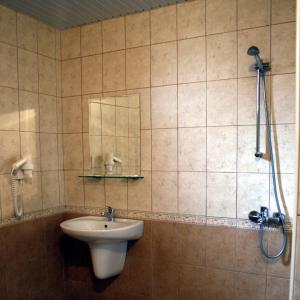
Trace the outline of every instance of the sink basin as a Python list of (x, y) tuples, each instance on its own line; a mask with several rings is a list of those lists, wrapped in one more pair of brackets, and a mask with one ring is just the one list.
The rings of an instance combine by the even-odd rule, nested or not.
[(94, 272), (97, 278), (103, 279), (111, 277), (120, 273), (123, 269), (126, 257), (127, 243), (128, 240), (134, 240), (140, 238), (143, 233), (144, 222), (137, 220), (116, 218), (114, 222), (108, 221), (106, 217), (86, 216), (64, 221), (60, 225), (64, 233), (65, 233), (75, 238), (88, 243), (91, 253)]

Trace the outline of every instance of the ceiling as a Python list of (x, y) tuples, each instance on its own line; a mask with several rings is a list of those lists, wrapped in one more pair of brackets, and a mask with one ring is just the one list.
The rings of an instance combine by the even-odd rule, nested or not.
[(125, 15), (146, 10), (180, 2), (184, 2), (184, 0), (113, 0), (36, 0), (0, 0), (0, 3), (6, 6), (36, 18), (59, 29), (64, 29), (90, 23), (97, 21)]

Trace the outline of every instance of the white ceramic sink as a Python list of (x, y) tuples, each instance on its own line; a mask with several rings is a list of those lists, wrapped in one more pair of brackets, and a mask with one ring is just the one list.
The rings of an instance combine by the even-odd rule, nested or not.
[(127, 245), (127, 241), (138, 239), (142, 236), (143, 232), (144, 222), (138, 220), (115, 218), (115, 222), (108, 221), (106, 217), (88, 216), (63, 221), (60, 225), (64, 233), (82, 241), (87, 242), (90, 248), (95, 276), (101, 279), (103, 279), (119, 274), (123, 269), (126, 256)]

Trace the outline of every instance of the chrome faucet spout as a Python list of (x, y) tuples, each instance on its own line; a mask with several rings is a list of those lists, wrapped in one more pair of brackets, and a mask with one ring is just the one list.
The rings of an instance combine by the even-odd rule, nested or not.
[(115, 220), (115, 209), (110, 206), (105, 206), (105, 214), (108, 219), (108, 221), (114, 222)]

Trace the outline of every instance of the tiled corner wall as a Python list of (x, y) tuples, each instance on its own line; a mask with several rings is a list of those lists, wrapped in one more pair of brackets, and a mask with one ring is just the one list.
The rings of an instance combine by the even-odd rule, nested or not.
[[(275, 210), (268, 161), (256, 162), (254, 157), (255, 145), (255, 72), (248, 70), (255, 60), (245, 54), (249, 46), (256, 45), (260, 48), (262, 58), (272, 63), (272, 70), (267, 79), (271, 110), (274, 142), (277, 153), (277, 170), (280, 174), (280, 191), (284, 198), (284, 209), (288, 217), (292, 215), (293, 197), (295, 98), (295, 1), (265, 0), (197, 0), (74, 28), (61, 32), (62, 66), (62, 90), (65, 197), (66, 205), (93, 207), (103, 207), (105, 203), (121, 209), (232, 218), (247, 218), (247, 213), (252, 209), (258, 209), (260, 205), (268, 205)], [(76, 177), (90, 169), (88, 142), (88, 111), (87, 100), (96, 95), (116, 95), (129, 93), (133, 91), (141, 94), (141, 137), (142, 173), (146, 178), (140, 181), (82, 181)], [(262, 129), (262, 140), (265, 141), (266, 132)]]
[(12, 164), (23, 156), (31, 154), (33, 158), (34, 168), (33, 179), (24, 181), (23, 190), (24, 209), (25, 213), (56, 207), (62, 203), (62, 191), (63, 185), (62, 168), (62, 143), (62, 133), (61, 116), (61, 69), (60, 46), (60, 32), (32, 18), (0, 5), (0, 150), (0, 189), (1, 215), (3, 219), (14, 216), (12, 204), (10, 185), (10, 173)]

